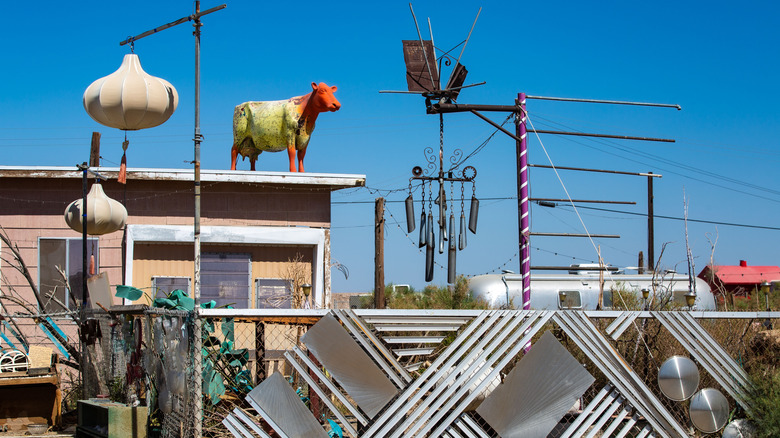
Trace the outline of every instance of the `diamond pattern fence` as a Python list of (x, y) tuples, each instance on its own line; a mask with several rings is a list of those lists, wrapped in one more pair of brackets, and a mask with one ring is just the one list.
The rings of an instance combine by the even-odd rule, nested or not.
[[(148, 310), (129, 314), (97, 314), (110, 348), (93, 357), (95, 368), (109, 374), (100, 378), (113, 397), (128, 403), (138, 402), (150, 406), (150, 432), (159, 436), (285, 436), (285, 431), (320, 423), (321, 436), (389, 437), (433, 436), (458, 437), (683, 436), (720, 437), (723, 423), (711, 434), (691, 420), (691, 399), (676, 402), (663, 394), (658, 383), (659, 368), (673, 355), (692, 359), (700, 375), (696, 389), (713, 388), (726, 398), (728, 418), (744, 418), (750, 414), (752, 381), (771, 374), (780, 364), (780, 332), (771, 330), (780, 323), (779, 312), (630, 312), (518, 311), (320, 310), (253, 311), (206, 309), (198, 320), (186, 312)], [(195, 328), (200, 325), (200, 349)]]

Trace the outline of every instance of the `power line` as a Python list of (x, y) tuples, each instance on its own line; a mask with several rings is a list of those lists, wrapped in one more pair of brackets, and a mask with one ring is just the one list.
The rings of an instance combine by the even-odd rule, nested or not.
[[(776, 231), (780, 231), (780, 227), (774, 227), (758, 225), (733, 223), (718, 221), (695, 219), (688, 218), (687, 221), (690, 222), (702, 223), (719, 225), (730, 226), (746, 228), (763, 229)], [(617, 210), (594, 207), (583, 206), (579, 206), (576, 208), (602, 211), (607, 212), (646, 217), (648, 214)], [(654, 217), (664, 219), (681, 221), (685, 221), (685, 218), (661, 215), (654, 214)]]
[[(709, 224), (729, 226), (746, 228), (761, 229), (776, 231), (780, 231), (780, 227), (775, 227), (759, 225), (727, 222), (688, 218), (688, 222), (704, 223)], [(595, 207), (581, 206), (578, 205), (577, 208), (629, 215), (647, 217), (647, 213), (641, 213)], [(355, 204), (375, 204), (375, 201), (333, 201), (332, 204), (346, 205)], [(480, 198), (481, 201), (493, 201), (516, 200), (517, 196), (506, 196), (504, 197), (492, 197)], [(677, 217), (654, 214), (655, 218), (671, 220), (684, 221), (685, 219), (681, 217)], [(385, 203), (400, 203), (405, 202), (404, 200), (385, 200)], [(565, 208), (569, 205), (556, 203), (555, 206)]]

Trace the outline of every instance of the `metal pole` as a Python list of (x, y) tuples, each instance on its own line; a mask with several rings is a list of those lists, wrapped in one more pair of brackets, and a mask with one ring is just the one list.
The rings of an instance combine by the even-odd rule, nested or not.
[(647, 191), (648, 201), (648, 220), (647, 224), (648, 230), (648, 261), (647, 265), (650, 272), (654, 271), (654, 227), (653, 204), (653, 177), (652, 172), (648, 172), (648, 187)]
[(517, 151), (518, 186), (519, 236), (519, 247), (521, 255), (520, 268), (522, 279), (523, 310), (530, 310), (530, 221), (529, 178), (526, 122), (527, 118), (526, 107), (526, 93), (519, 93), (517, 103), (519, 105), (520, 117), (517, 123), (517, 136), (521, 140), (516, 143)]
[(385, 286), (384, 275), (384, 198), (380, 197), (375, 199), (375, 280), (374, 305), (375, 309), (385, 309), (385, 299), (384, 290)]
[[(200, 113), (199, 109), (200, 101), (200, 33), (201, 23), (199, 17), (196, 17), (193, 25), (195, 29), (194, 33), (195, 39), (195, 99), (194, 142), (194, 255), (194, 286), (193, 295), (197, 309), (200, 304), (200, 222), (201, 192), (200, 169), (200, 145), (202, 137), (200, 131)], [(196, 0), (196, 14), (200, 12), (200, 2)]]
[(202, 434), (203, 407), (202, 402), (202, 361), (201, 352), (202, 348), (200, 311), (200, 266), (201, 258), (200, 235), (201, 193), (200, 170), (200, 145), (201, 141), (200, 124), (200, 36), (201, 32), (200, 9), (200, 0), (195, 1), (196, 14), (193, 22), (195, 41), (195, 94), (194, 101), (195, 109), (194, 132), (194, 243), (194, 281), (193, 296), (195, 303), (194, 311), (195, 315), (194, 352), (194, 376), (196, 383), (194, 392), (195, 398), (194, 411), (194, 435), (198, 437)]
[[(87, 225), (87, 196), (88, 186), (87, 173), (89, 167), (85, 161), (79, 168), (81, 169), (83, 174), (82, 181), (83, 196), (82, 201), (82, 301), (81, 308), (84, 309), (87, 304), (88, 295), (87, 286), (87, 272), (88, 268), (87, 261), (88, 257), (87, 256), (88, 247), (87, 242), (88, 238)], [(82, 311), (82, 321), (84, 315)]]

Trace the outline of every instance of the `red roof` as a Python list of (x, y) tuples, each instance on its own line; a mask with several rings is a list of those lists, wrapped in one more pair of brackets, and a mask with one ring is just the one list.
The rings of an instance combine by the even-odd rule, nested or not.
[[(759, 284), (765, 281), (771, 282), (780, 281), (780, 267), (776, 266), (714, 266), (712, 270), (715, 275), (724, 285), (755, 284)], [(697, 277), (707, 280), (706, 272), (711, 268), (707, 265)]]

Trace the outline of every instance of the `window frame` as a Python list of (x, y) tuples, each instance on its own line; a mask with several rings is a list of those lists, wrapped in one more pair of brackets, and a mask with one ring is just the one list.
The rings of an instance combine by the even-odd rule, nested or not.
[[(57, 237), (39, 236), (37, 240), (37, 281), (40, 298), (44, 303), (44, 308), (38, 310), (44, 313), (48, 313), (53, 310), (48, 306), (57, 306), (55, 310), (62, 311), (71, 311), (76, 309), (72, 308), (71, 297), (71, 292), (75, 297), (76, 302), (80, 305), (84, 305), (83, 301), (82, 290), (78, 291), (72, 290), (72, 284), (70, 288), (65, 288), (65, 294), (63, 300), (66, 309), (63, 309), (55, 303), (50, 303), (48, 296), (44, 296), (44, 287), (47, 287), (46, 293), (48, 293), (48, 286), (43, 286), (49, 282), (42, 281), (41, 274), (52, 268), (43, 268), (41, 245), (42, 241), (60, 241), (64, 242), (65, 248), (64, 260), (65, 264), (63, 268), (69, 279), (76, 276), (81, 272), (83, 279), (84, 266), (79, 270), (73, 270), (71, 263), (76, 259), (82, 265), (83, 255), (81, 245), (83, 245), (83, 237)], [(95, 270), (96, 274), (100, 272), (100, 241), (99, 237), (87, 237), (87, 262), (89, 265), (89, 258), (94, 255), (95, 263)], [(78, 243), (79, 247), (76, 251), (81, 257), (74, 259), (72, 253), (73, 243)]]

